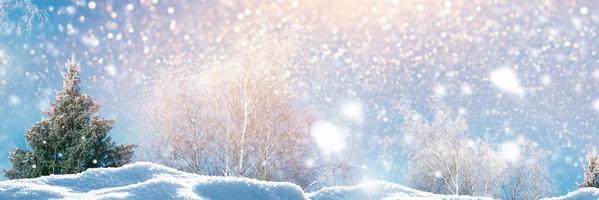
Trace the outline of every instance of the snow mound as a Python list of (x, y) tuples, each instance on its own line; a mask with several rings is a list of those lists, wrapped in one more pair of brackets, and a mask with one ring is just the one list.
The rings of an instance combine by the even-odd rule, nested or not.
[(543, 199), (546, 200), (598, 200), (599, 198), (599, 188), (582, 188), (575, 191), (571, 192), (563, 196)]
[(337, 200), (370, 199), (399, 200), (455, 200), (485, 200), (490, 198), (464, 196), (455, 196), (439, 195), (421, 191), (396, 184), (382, 181), (371, 181), (354, 186), (334, 187), (328, 187), (312, 193), (307, 194), (308, 198), (315, 200)]
[[(82, 173), (67, 175), (54, 175), (31, 179), (0, 181), (0, 199), (142, 199), (158, 199), (162, 200), (177, 199), (220, 200), (224, 199), (247, 200), (309, 200), (379, 200), (486, 200), (491, 198), (479, 197), (440, 195), (421, 191), (400, 185), (382, 181), (373, 181), (351, 186), (343, 186), (327, 187), (311, 193), (306, 193), (298, 186), (292, 183), (282, 182), (269, 182), (244, 178), (203, 176), (184, 172), (160, 165), (147, 162), (138, 162), (118, 168), (100, 168), (90, 169)], [(599, 199), (599, 188), (583, 188), (561, 197), (549, 198), (544, 200), (580, 200)]]
[(208, 177), (178, 171), (174, 169), (155, 164), (144, 162), (139, 162), (118, 168), (102, 168), (90, 169), (82, 173), (70, 175), (54, 175), (32, 179), (12, 180), (0, 182), (0, 199), (237, 199), (241, 200), (248, 199), (278, 199), (285, 200), (306, 199), (302, 190), (299, 186), (291, 183), (261, 181), (243, 178), (223, 177)]

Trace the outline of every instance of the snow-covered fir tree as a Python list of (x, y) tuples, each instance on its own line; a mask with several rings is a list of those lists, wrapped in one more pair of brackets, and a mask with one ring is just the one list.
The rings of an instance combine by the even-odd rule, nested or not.
[(27, 131), (26, 138), (32, 150), (18, 149), (10, 155), (13, 168), (4, 172), (6, 177), (11, 179), (36, 177), (53, 174), (69, 174), (81, 172), (89, 168), (104, 167), (118, 167), (129, 162), (133, 154), (134, 145), (117, 145), (107, 134), (113, 128), (114, 120), (100, 119), (97, 115), (99, 107), (90, 96), (80, 93), (79, 82), (80, 68), (73, 57), (66, 63), (68, 70), (64, 77), (64, 89), (58, 93), (56, 102), (52, 103), (52, 107), (47, 113), (47, 118), (37, 123)]
[(585, 176), (584, 180), (582, 184), (580, 184), (580, 187), (594, 187), (599, 188), (599, 155), (595, 149), (587, 154), (587, 158), (588, 162), (587, 166), (585, 170)]

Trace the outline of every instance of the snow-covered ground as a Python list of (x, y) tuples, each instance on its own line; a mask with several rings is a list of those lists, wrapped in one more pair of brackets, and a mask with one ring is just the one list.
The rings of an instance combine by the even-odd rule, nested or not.
[(290, 183), (268, 182), (242, 178), (200, 176), (178, 171), (174, 169), (147, 162), (140, 162), (126, 165), (120, 168), (113, 168), (91, 169), (81, 173), (72, 175), (56, 175), (32, 179), (12, 180), (0, 182), (0, 199), (136, 199), (222, 199), (306, 199), (302, 190), (299, 186)]
[(324, 188), (320, 190), (306, 195), (309, 199), (320, 200), (341, 200), (339, 199), (348, 200), (376, 199), (395, 200), (408, 200), (406, 199), (415, 200), (478, 200), (491, 199), (487, 198), (464, 196), (454, 196), (438, 195), (417, 190), (396, 184), (382, 181), (373, 181), (355, 185), (357, 186), (344, 186)]
[[(239, 200), (268, 199), (303, 200), (307, 199), (320, 200), (355, 199), (386, 199), (390, 200), (419, 199), (453, 199), (457, 200), (476, 199), (486, 199), (478, 197), (437, 195), (416, 190), (393, 183), (378, 181), (363, 183), (355, 186), (337, 187), (328, 187), (312, 193), (304, 193), (300, 187), (291, 183), (261, 181), (243, 178), (221, 177), (209, 177), (186, 173), (168, 167), (146, 162), (140, 162), (117, 168), (91, 169), (79, 174), (69, 175), (56, 175), (32, 179), (12, 180), (0, 182), (0, 199), (209, 199), (213, 200), (222, 199), (235, 199)], [(588, 188), (555, 199), (566, 200), (599, 199), (599, 189)]]
[(545, 200), (599, 200), (599, 188), (582, 188), (578, 190), (577, 191), (571, 192), (563, 196), (544, 199)]

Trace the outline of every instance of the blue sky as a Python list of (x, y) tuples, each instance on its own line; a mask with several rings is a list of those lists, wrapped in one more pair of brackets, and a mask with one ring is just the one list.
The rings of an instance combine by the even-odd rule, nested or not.
[[(294, 51), (291, 75), (307, 107), (318, 111), (319, 117), (347, 127), (351, 133), (367, 139), (353, 146), (363, 149), (357, 162), (370, 166), (362, 172), (368, 176), (402, 182), (402, 176), (378, 168), (376, 152), (368, 148), (368, 138), (378, 135), (401, 134), (401, 117), (396, 107), (406, 102), (422, 113), (429, 112), (426, 101), (430, 96), (439, 96), (458, 112), (463, 112), (468, 120), (470, 134), (499, 144), (523, 136), (533, 140), (550, 153), (550, 173), (558, 186), (559, 194), (573, 190), (581, 179), (585, 151), (599, 144), (598, 42), (599, 6), (595, 1), (544, 1), (540, 3), (489, 1), (369, 1), (355, 0), (349, 2), (250, 1), (243, 3), (224, 1), (159, 1), (155, 0), (127, 1), (110, 1), (60, 0), (32, 2), (47, 13), (48, 22), (36, 22), (29, 32), (0, 31), (0, 138), (0, 168), (9, 168), (8, 153), (16, 148), (26, 148), (25, 130), (43, 117), (42, 111), (60, 88), (66, 59), (73, 55), (82, 63), (83, 90), (93, 96), (102, 107), (101, 115), (118, 121), (111, 134), (118, 143), (142, 144), (145, 135), (153, 132), (144, 127), (148, 114), (141, 109), (153, 92), (151, 87), (163, 71), (183, 70), (182, 65), (201, 67), (209, 56), (226, 59), (227, 49), (236, 38), (262, 31), (279, 33), (300, 42)], [(361, 122), (343, 120), (343, 107), (348, 101), (362, 107)], [(506, 83), (492, 81), (494, 72), (504, 72), (500, 79), (516, 79)]]

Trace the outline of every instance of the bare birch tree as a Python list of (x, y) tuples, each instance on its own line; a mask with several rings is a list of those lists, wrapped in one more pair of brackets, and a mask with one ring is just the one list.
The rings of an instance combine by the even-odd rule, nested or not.
[(520, 147), (520, 158), (515, 162), (508, 162), (504, 177), (501, 181), (501, 191), (496, 196), (496, 197), (507, 200), (517, 200), (540, 199), (552, 193), (554, 189), (549, 178), (546, 161), (544, 160), (545, 154), (538, 146), (537, 144), (525, 139), (522, 139)]
[(417, 188), (432, 192), (459, 195), (470, 195), (474, 194), (479, 174), (476, 174), (479, 165), (475, 162), (475, 158), (479, 158), (476, 154), (482, 154), (482, 150), (479, 142), (475, 145), (473, 141), (469, 141), (466, 134), (467, 128), (466, 120), (460, 115), (453, 115), (447, 106), (439, 103), (433, 105), (434, 118), (432, 122), (428, 123), (423, 116), (416, 112), (408, 110), (405, 112), (407, 117), (403, 129), (409, 141), (404, 146), (409, 150), (410, 164), (408, 171), (409, 177)]
[(419, 113), (409, 109), (403, 109), (405, 120), (403, 126), (404, 135), (402, 140), (395, 139), (390, 141), (402, 141), (400, 146), (407, 154), (409, 159), (408, 176), (414, 187), (426, 191), (443, 194), (487, 196), (491, 196), (512, 199), (536, 199), (551, 192), (550, 182), (547, 178), (547, 170), (543, 162), (544, 156), (533, 143), (528, 141), (519, 145), (524, 149), (520, 153), (521, 159), (517, 162), (511, 162), (504, 159), (491, 143), (482, 140), (470, 139), (467, 134), (467, 124), (463, 115), (453, 114), (450, 108), (438, 100), (433, 100), (431, 104), (434, 118), (429, 122)]
[[(157, 93), (152, 111), (159, 113), (159, 125), (160, 138), (151, 153), (158, 161), (182, 170), (201, 174), (248, 177), (266, 180), (294, 182), (306, 189), (319, 186), (321, 182), (330, 177), (346, 173), (350, 168), (341, 162), (332, 162), (317, 159), (318, 153), (309, 132), (315, 118), (308, 112), (300, 110), (299, 102), (293, 91), (287, 64), (286, 48), (282, 43), (261, 38), (241, 41), (239, 47), (231, 51), (239, 54), (226, 61), (217, 61), (197, 75), (188, 71), (174, 75), (166, 75), (156, 88)], [(307, 160), (317, 161), (306, 165)]]
[(0, 34), (12, 33), (19, 34), (27, 32), (30, 32), (36, 23), (42, 25), (48, 21), (48, 14), (44, 10), (39, 8), (33, 3), (29, 0), (0, 0)]

